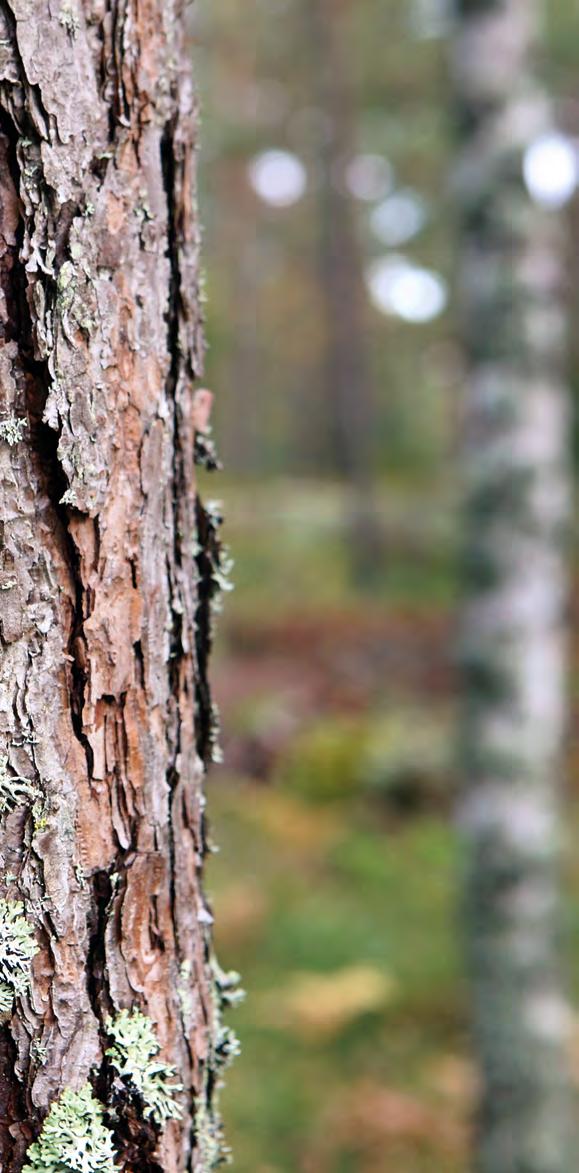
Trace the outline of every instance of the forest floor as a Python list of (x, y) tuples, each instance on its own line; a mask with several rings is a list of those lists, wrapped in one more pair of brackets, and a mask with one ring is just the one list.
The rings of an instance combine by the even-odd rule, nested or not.
[[(334, 488), (308, 485), (277, 485), (267, 491), (226, 485), (227, 535), (236, 561), (237, 591), (226, 603), (217, 644), (213, 684), (222, 715), (226, 764), (212, 773), (209, 806), (213, 835), (221, 850), (211, 860), (208, 880), (221, 965), (241, 971), (248, 998), (229, 1018), (242, 1042), (242, 1055), (228, 1074), (222, 1107), (238, 1173), (467, 1173), (471, 1110), (476, 1096), (476, 1077), (469, 1056), (460, 920), (460, 845), (453, 825), (455, 690), (452, 651), (457, 592), (456, 519), (451, 495), (388, 493), (383, 508), (382, 576), (371, 595), (357, 590), (342, 526), (345, 499)], [(569, 929), (579, 928), (579, 861), (568, 866)], [(579, 933), (571, 931), (574, 985), (579, 995)], [(579, 1071), (579, 1030), (575, 1060)]]

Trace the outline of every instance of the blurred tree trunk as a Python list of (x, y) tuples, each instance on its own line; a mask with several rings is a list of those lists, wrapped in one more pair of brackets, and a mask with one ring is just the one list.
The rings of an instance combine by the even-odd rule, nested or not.
[[(247, 159), (242, 151), (231, 155), (218, 153), (204, 169), (206, 204), (204, 215), (204, 232), (213, 250), (211, 261), (212, 305), (216, 312), (212, 345), (213, 376), (224, 390), (219, 423), (220, 447), (228, 470), (247, 476), (255, 475), (263, 465), (264, 416), (259, 404), (261, 368), (260, 339), (257, 327), (256, 281), (259, 269), (255, 237), (247, 229), (255, 218), (255, 198), (247, 179)], [(255, 43), (251, 53), (235, 22), (230, 28), (223, 7), (208, 5), (200, 9), (206, 58), (203, 90), (215, 125), (228, 107), (233, 86), (241, 105), (255, 86), (257, 70)], [(231, 396), (232, 410), (228, 410), (228, 392)]]
[(354, 576), (361, 586), (368, 585), (379, 573), (380, 537), (373, 492), (375, 443), (375, 415), (368, 357), (368, 339), (362, 259), (357, 234), (353, 200), (345, 186), (345, 169), (356, 153), (353, 93), (348, 67), (345, 24), (348, 6), (343, 0), (310, 0), (307, 11), (312, 53), (312, 75), (317, 85), (316, 99), (327, 120), (320, 148), (319, 237), (319, 272), (324, 311), (323, 336), (324, 385), (329, 425), (330, 453), (336, 472), (345, 480), (351, 494), (347, 512), (348, 544), (352, 559)]
[(467, 923), (474, 1002), (474, 1033), (484, 1084), (478, 1125), (477, 1168), (483, 1173), (569, 1173), (567, 1052), (569, 1013), (559, 971), (559, 792), (565, 715), (565, 613), (567, 590), (565, 543), (571, 507), (567, 448), (570, 426), (568, 393), (561, 367), (565, 352), (561, 223), (557, 215), (534, 204), (522, 183), (524, 148), (552, 127), (551, 109), (533, 73), (540, 14), (532, 0), (459, 0), (454, 55), (454, 76), (462, 142), (457, 184), (462, 223), (460, 287), (463, 337), (468, 360), (464, 456), (466, 487), (466, 594), (462, 622), (464, 796), (462, 814), (468, 849)]
[(229, 1045), (222, 1031), (216, 1046), (218, 1003), (201, 879), (204, 849), (202, 779), (214, 737), (206, 674), (210, 610), (218, 552), (214, 521), (195, 500), (193, 379), (201, 371), (203, 350), (198, 293), (198, 229), (194, 204), (194, 140), (197, 122), (179, 0), (108, 0), (2, 0), (0, 7), (0, 458), (2, 493), (0, 712), (0, 1165), (4, 1173), (55, 1167), (87, 1170), (120, 1170), (204, 1171), (219, 1161), (219, 1131), (213, 1105), (216, 1070)]

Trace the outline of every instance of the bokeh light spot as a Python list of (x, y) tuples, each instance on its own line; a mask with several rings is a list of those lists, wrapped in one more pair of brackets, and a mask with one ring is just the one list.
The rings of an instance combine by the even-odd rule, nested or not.
[(399, 256), (382, 257), (369, 266), (366, 276), (369, 293), (374, 306), (382, 312), (399, 318), (410, 323), (422, 324), (432, 321), (445, 310), (448, 300), (447, 285), (443, 278), (437, 273), (414, 264), (406, 258)]
[(274, 207), (288, 207), (298, 202), (303, 196), (307, 188), (307, 174), (304, 165), (296, 154), (283, 150), (275, 149), (260, 153), (251, 160), (248, 168), (249, 180), (255, 192), (262, 201)]
[(528, 147), (524, 155), (523, 168), (524, 179), (531, 198), (539, 205), (556, 210), (565, 206), (572, 198), (577, 188), (579, 180), (579, 168), (577, 151), (572, 141), (562, 134), (550, 133), (541, 136)]

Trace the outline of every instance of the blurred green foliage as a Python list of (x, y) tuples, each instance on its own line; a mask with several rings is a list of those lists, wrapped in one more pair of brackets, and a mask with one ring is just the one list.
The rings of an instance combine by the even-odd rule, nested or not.
[[(351, 572), (351, 485), (339, 480), (329, 437), (333, 405), (323, 381), (324, 293), (320, 276), (320, 151), (324, 132), (308, 20), (308, 0), (256, 0), (251, 14), (234, 0), (196, 3), (194, 30), (204, 112), (201, 182), (208, 292), (208, 383), (216, 392), (216, 431), (228, 471), (208, 492), (223, 497), (238, 586), (226, 609), (217, 644), (215, 692), (222, 711), (227, 765), (211, 782), (210, 813), (220, 850), (208, 870), (221, 962), (243, 972), (248, 1000), (234, 1015), (244, 1052), (228, 1076), (222, 1107), (238, 1173), (465, 1173), (475, 1080), (469, 1057), (457, 895), (460, 860), (452, 819), (454, 689), (451, 651), (458, 584), (457, 434), (460, 427), (461, 362), (454, 341), (452, 310), (420, 327), (381, 314), (366, 299), (363, 328), (374, 410), (369, 456), (378, 577), (372, 597), (358, 588)], [(434, 0), (343, 0), (339, 7), (349, 51), (356, 150), (386, 156), (395, 171), (396, 190), (414, 188), (430, 211), (424, 229), (398, 251), (384, 247), (370, 230), (370, 204), (353, 203), (361, 264), (396, 251), (452, 280), (453, 258), (450, 176), (452, 144), (444, 37), (421, 34), (417, 16), (445, 7)], [(550, 2), (544, 70), (556, 94), (562, 127), (573, 134), (579, 124), (577, 13), (575, 0)], [(308, 187), (303, 200), (282, 210), (261, 203), (249, 184), (248, 165), (257, 152), (273, 148), (291, 151), (307, 167)], [(579, 973), (579, 867), (571, 864), (569, 916), (575, 979)], [(571, 257), (579, 240), (577, 208), (571, 209)], [(579, 352), (573, 331), (572, 371), (579, 390)], [(579, 313), (576, 280), (570, 294)]]
[(217, 942), (222, 964), (241, 970), (249, 998), (232, 1018), (244, 1051), (227, 1078), (223, 1109), (237, 1173), (339, 1173), (343, 1170), (458, 1173), (464, 1169), (473, 1079), (465, 1035), (465, 997), (456, 909), (457, 842), (448, 818), (452, 775), (452, 696), (446, 627), (456, 591), (455, 552), (446, 489), (427, 503), (418, 493), (393, 492), (383, 512), (389, 552), (387, 601), (363, 602), (343, 570), (344, 540), (340, 492), (326, 483), (280, 484), (264, 500), (255, 486), (223, 483), (229, 537), (238, 563), (238, 585), (223, 614), (215, 670), (216, 693), (222, 709), (227, 767), (214, 775), (210, 791), (211, 820), (220, 850), (211, 863), (208, 883), (216, 914)]
[[(223, 1105), (239, 1173), (261, 1170), (342, 1169), (350, 1147), (357, 1169), (388, 1169), (398, 1156), (400, 1173), (415, 1173), (446, 1153), (446, 1132), (425, 1136), (421, 1112), (425, 1104), (446, 1112), (453, 1141), (444, 1170), (459, 1169), (465, 1138), (458, 1122), (470, 1089), (464, 1038), (464, 998), (454, 923), (453, 888), (456, 848), (450, 828), (440, 820), (426, 819), (391, 833), (344, 808), (329, 826), (321, 813), (295, 798), (277, 821), (271, 814), (272, 794), (266, 801), (249, 785), (221, 785), (211, 800), (222, 849), (211, 869), (210, 880), (218, 911), (218, 941), (224, 961), (242, 966), (249, 998), (235, 1016), (244, 1054), (229, 1076)], [(321, 987), (319, 1005), (309, 990), (307, 1015), (291, 1004), (296, 973), (349, 974), (352, 984), (359, 980), (360, 965), (386, 978), (384, 1005), (347, 1000), (327, 1026), (329, 987)], [(418, 1113), (397, 1123), (377, 1118), (366, 1139), (359, 1136), (355, 1110), (349, 1123), (342, 1115), (343, 1104), (369, 1092), (393, 1091), (407, 1097)], [(464, 1087), (448, 1096), (443, 1081), (437, 1086), (437, 1063), (444, 1072), (444, 1058), (466, 1065)], [(327, 1152), (327, 1128), (338, 1114), (342, 1120), (334, 1143)], [(372, 1152), (382, 1131), (383, 1150), (378, 1165)]]

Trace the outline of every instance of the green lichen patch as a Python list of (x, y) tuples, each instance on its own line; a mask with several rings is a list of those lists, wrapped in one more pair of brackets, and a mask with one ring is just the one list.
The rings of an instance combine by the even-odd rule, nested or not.
[(229, 1163), (231, 1159), (231, 1151), (224, 1140), (223, 1126), (219, 1109), (219, 1093), (223, 1085), (222, 1076), (225, 1069), (240, 1054), (240, 1044), (234, 1031), (222, 1022), (222, 1012), (239, 1004), (246, 996), (240, 985), (240, 975), (234, 971), (224, 972), (213, 957), (211, 964), (213, 979), (213, 1047), (204, 1074), (204, 1085), (196, 1108), (195, 1119), (195, 1132), (201, 1160), (201, 1169), (209, 1171)]
[(0, 439), (12, 447), (16, 445), (21, 441), (27, 426), (27, 420), (23, 418), (19, 418), (13, 415), (0, 420)]
[(212, 436), (210, 426), (207, 426), (204, 431), (196, 431), (194, 443), (194, 456), (195, 464), (210, 471), (220, 470), (222, 466)]
[(222, 594), (231, 592), (234, 588), (231, 575), (234, 565), (227, 546), (220, 540), (219, 533), (222, 522), (222, 503), (217, 500), (210, 500), (205, 503), (205, 512), (208, 520), (209, 536), (211, 541), (207, 543), (207, 551), (210, 563), (212, 589), (211, 594), (212, 608), (214, 613), (219, 613), (222, 608)]
[(115, 1042), (106, 1052), (111, 1064), (125, 1083), (135, 1090), (143, 1104), (143, 1115), (161, 1127), (169, 1120), (181, 1118), (181, 1109), (174, 1096), (182, 1089), (182, 1085), (175, 1081), (175, 1070), (157, 1058), (160, 1048), (152, 1021), (136, 1008), (131, 1011), (123, 1009), (115, 1017), (107, 1020), (107, 1031)]
[(244, 990), (241, 986), (241, 976), (236, 970), (224, 971), (214, 958), (212, 964), (212, 970), (214, 978), (216, 993), (221, 1009), (236, 1007), (245, 1000), (246, 995)]
[(14, 996), (11, 987), (6, 983), (0, 983), (0, 1017), (4, 1017), (11, 1014), (14, 1000)]
[(116, 1168), (112, 1134), (103, 1122), (103, 1107), (95, 1097), (91, 1086), (87, 1083), (77, 1091), (66, 1089), (58, 1100), (52, 1106), (44, 1122), (40, 1136), (28, 1150), (27, 1161), (22, 1173), (115, 1173)]
[(215, 1047), (215, 1067), (218, 1072), (222, 1071), (228, 1067), (241, 1053), (241, 1048), (239, 1040), (234, 1030), (230, 1027), (225, 1025), (221, 1025), (217, 1037)]
[(73, 4), (66, 0), (61, 6), (58, 19), (60, 23), (67, 31), (72, 38), (80, 28), (80, 23), (78, 15)]
[(222, 1122), (218, 1114), (208, 1109), (204, 1098), (197, 1110), (195, 1118), (195, 1125), (196, 1137), (200, 1160), (200, 1168), (204, 1171), (210, 1171), (230, 1162), (231, 1158), (231, 1152), (224, 1142)]
[(190, 960), (184, 960), (180, 967), (178, 985), (178, 995), (183, 1021), (188, 1033), (191, 1027), (193, 1015), (192, 976), (192, 968)]
[(44, 1066), (47, 1060), (48, 1050), (46, 1044), (40, 1039), (33, 1039), (30, 1046), (30, 1055), (31, 1061), (39, 1066)]
[(214, 1028), (214, 1047), (212, 1061), (212, 1065), (215, 1076), (219, 1077), (221, 1073), (240, 1053), (240, 1046), (238, 1038), (233, 1029), (222, 1022), (222, 1015), (224, 1010), (238, 1005), (245, 999), (245, 991), (240, 987), (241, 976), (235, 971), (224, 972), (214, 958), (212, 962), (213, 984)]
[(19, 901), (0, 899), (0, 1013), (6, 1014), (11, 1012), (15, 998), (26, 993), (30, 986), (31, 961), (38, 951), (38, 945), (35, 939), (33, 927), (24, 916), (24, 905)]
[(18, 775), (11, 775), (8, 770), (9, 760), (7, 755), (1, 753), (0, 758), (0, 816), (4, 815), (22, 805), (30, 805), (41, 798), (40, 790), (34, 781)]

